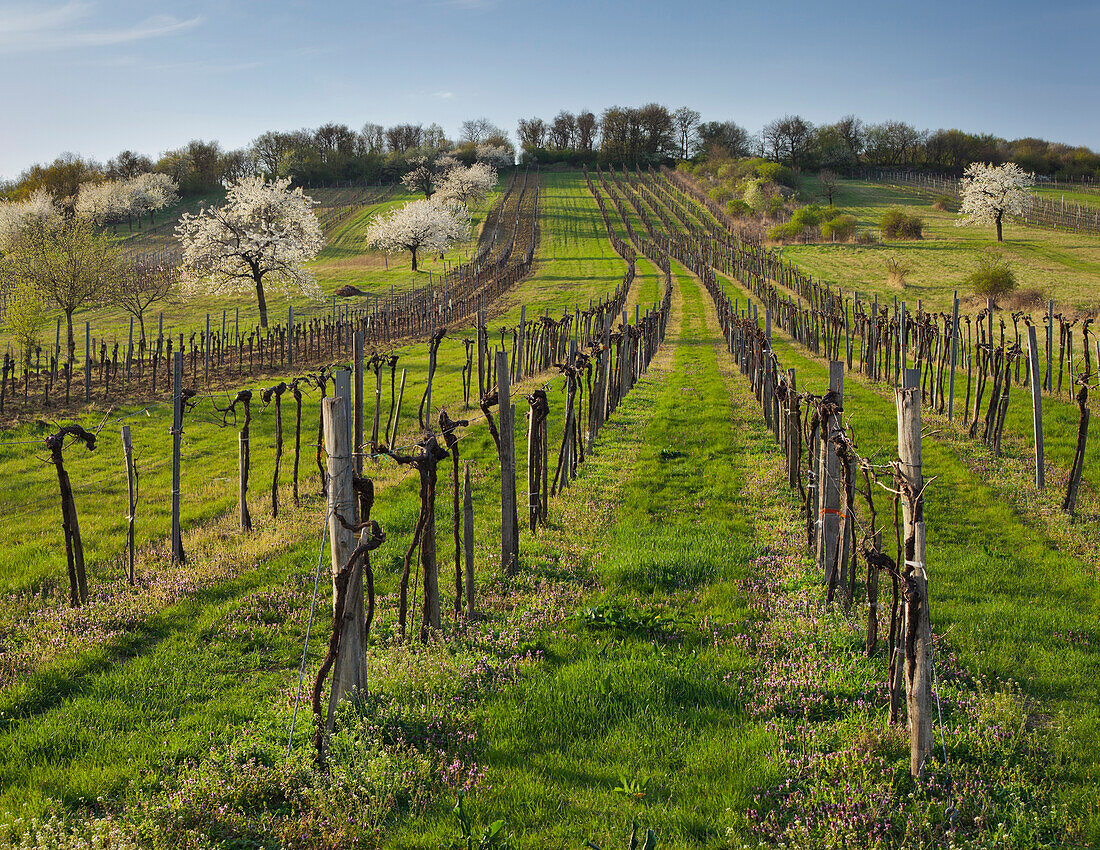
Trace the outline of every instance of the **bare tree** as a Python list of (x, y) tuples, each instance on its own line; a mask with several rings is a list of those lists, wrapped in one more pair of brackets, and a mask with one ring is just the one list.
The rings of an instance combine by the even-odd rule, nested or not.
[(672, 116), (680, 144), (680, 159), (688, 159), (689, 144), (694, 138), (696, 129), (699, 125), (701, 117), (700, 113), (683, 105), (675, 111)]
[(822, 192), (826, 195), (829, 206), (833, 204), (834, 195), (838, 187), (839, 182), (836, 173), (828, 169), (824, 169), (819, 173), (818, 178)]
[(146, 339), (144, 323), (144, 312), (153, 304), (167, 300), (172, 293), (177, 276), (169, 269), (162, 267), (148, 267), (135, 264), (122, 267), (118, 275), (110, 281), (106, 296), (108, 302), (123, 309), (138, 321), (140, 332), (140, 341), (143, 346)]
[(588, 152), (593, 150), (599, 126), (595, 114), (588, 110), (582, 110), (576, 117), (576, 129), (577, 141), (576, 146), (579, 151)]
[(517, 131), (521, 147), (525, 149), (540, 148), (544, 146), (547, 128), (545, 122), (539, 117), (527, 119), (519, 119)]

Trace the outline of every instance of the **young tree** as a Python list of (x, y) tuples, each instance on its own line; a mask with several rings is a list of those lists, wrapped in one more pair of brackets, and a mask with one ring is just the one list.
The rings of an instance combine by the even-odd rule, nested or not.
[(1003, 241), (1002, 224), (1005, 215), (1020, 215), (1026, 210), (1031, 198), (1028, 188), (1032, 185), (1032, 178), (1013, 162), (998, 166), (975, 162), (967, 166), (960, 184), (962, 201), (956, 226), (976, 224), (995, 224), (998, 243)]
[(829, 205), (832, 206), (835, 193), (838, 187), (838, 178), (835, 172), (828, 169), (823, 169), (818, 176), (819, 183), (821, 187), (821, 191), (825, 194)]
[(24, 281), (11, 286), (7, 294), (7, 306), (3, 316), (6, 329), (22, 350), (24, 366), (30, 368), (33, 353), (39, 344), (39, 337), (48, 320), (47, 312), (41, 298), (31, 285)]
[(454, 200), (433, 199), (429, 200), (417, 200), (375, 217), (368, 229), (366, 240), (371, 247), (391, 253), (410, 251), (412, 259), (411, 270), (417, 271), (417, 255), (419, 251), (443, 252), (455, 242), (466, 238), (469, 233), (470, 222), (468, 210), (462, 203)]
[(27, 218), (13, 234), (9, 234), (3, 247), (4, 257), (0, 264), (0, 283), (6, 283), (12, 288), (23, 286), (33, 289), (43, 301), (56, 305), (66, 316), (68, 355), (70, 361), (75, 348), (72, 318), (74, 312), (101, 297), (108, 282), (118, 274), (120, 265), (118, 255), (109, 238), (89, 219), (79, 216), (68, 217), (44, 215), (38, 218)]
[(123, 309), (138, 321), (140, 332), (140, 342), (145, 343), (144, 313), (152, 304), (166, 300), (172, 295), (176, 276), (168, 269), (163, 267), (150, 267), (134, 264), (122, 268), (119, 273), (111, 282), (106, 293), (106, 301)]
[(261, 327), (267, 327), (266, 285), (274, 284), (286, 292), (293, 286), (310, 297), (321, 298), (321, 292), (312, 273), (303, 266), (324, 247), (324, 238), (316, 216), (311, 209), (316, 203), (299, 188), (289, 190), (290, 179), (277, 179), (268, 183), (260, 176), (250, 176), (228, 187), (225, 205), (204, 210), (197, 215), (184, 213), (175, 231), (183, 247), (181, 275), (185, 291), (201, 291), (213, 294), (242, 291), (254, 286), (259, 307)]
[(438, 185), (437, 194), (442, 199), (454, 199), (467, 206), (471, 200), (482, 200), (497, 183), (497, 173), (489, 164), (477, 162), (468, 167), (457, 165), (448, 170)]

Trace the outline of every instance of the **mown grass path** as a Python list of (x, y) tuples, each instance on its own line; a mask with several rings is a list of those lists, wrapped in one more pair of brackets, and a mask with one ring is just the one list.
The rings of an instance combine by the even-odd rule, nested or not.
[[(755, 662), (727, 638), (745, 629), (751, 615), (740, 591), (750, 563), (765, 550), (755, 528), (777, 504), (791, 506), (785, 492), (762, 495), (745, 482), (757, 453), (773, 451), (749, 403), (731, 386), (710, 301), (691, 277), (679, 270), (667, 346), (624, 402), (548, 531), (573, 577), (590, 585), (579, 613), (543, 637), (544, 661), (513, 685), (490, 697), (479, 714), (479, 734), (490, 772), (468, 809), (485, 822), (505, 817), (520, 846), (570, 846), (587, 839), (606, 847), (622, 844), (634, 817), (657, 832), (662, 847), (728, 846), (727, 828), (745, 808), (753, 788), (769, 779), (776, 743), (762, 723), (744, 714), (743, 695), (727, 681)], [(437, 847), (454, 833), (453, 815), (446, 810), (397, 832), (399, 846)], [(533, 570), (552, 551), (551, 542), (541, 537), (526, 552)]]

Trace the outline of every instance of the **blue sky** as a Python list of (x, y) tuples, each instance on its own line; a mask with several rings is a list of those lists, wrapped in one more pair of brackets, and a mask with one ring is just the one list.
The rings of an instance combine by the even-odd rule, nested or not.
[(0, 177), (12, 177), (30, 164), (70, 151), (104, 160), (128, 147), (154, 156), (193, 138), (218, 139), (227, 149), (242, 146), (267, 129), (297, 129), (335, 120), (349, 125), (438, 122), (453, 136), (464, 119), (484, 116), (513, 133), (517, 118), (648, 102), (692, 106), (707, 120), (733, 119), (755, 133), (767, 120), (792, 112), (818, 124), (853, 112), (869, 122), (901, 118), (923, 128), (954, 127), (1012, 137), (1032, 135), (1100, 149), (1100, 61), (1100, 4), (1093, 2), (880, 2), (726, 2), (578, 2), (574, 0), (367, 0), (359, 2), (160, 0), (0, 0)]

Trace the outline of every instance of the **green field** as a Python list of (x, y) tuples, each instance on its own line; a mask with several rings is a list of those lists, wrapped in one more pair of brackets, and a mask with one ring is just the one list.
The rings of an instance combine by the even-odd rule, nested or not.
[[(971, 295), (964, 279), (975, 270), (980, 252), (990, 250), (1002, 254), (1015, 272), (1020, 290), (1034, 291), (1038, 299), (1054, 298), (1059, 309), (1093, 316), (1100, 307), (1095, 281), (1100, 273), (1100, 238), (1006, 223), (1003, 243), (997, 245), (993, 227), (954, 227), (956, 213), (934, 210), (932, 198), (910, 190), (871, 183), (843, 180), (833, 202), (858, 218), (860, 228), (878, 229), (882, 214), (893, 207), (921, 217), (924, 223), (924, 238), (916, 241), (887, 241), (871, 246), (844, 244), (791, 245), (783, 248), (783, 256), (817, 278), (839, 285), (847, 292), (853, 291), (891, 301), (895, 297), (915, 305), (919, 299), (926, 310), (949, 311), (953, 292), (957, 290), (970, 306), (985, 302)], [(885, 265), (887, 258), (897, 258), (912, 268), (903, 288), (890, 284)]]
[[(308, 698), (286, 748), (325, 518), (315, 463), (317, 395), (304, 406), (301, 508), (289, 505), (290, 435), (283, 459), (280, 517), (269, 516), (274, 430), (272, 407), (253, 418), (251, 502), (255, 531), (243, 536), (236, 521), (236, 436), (204, 397), (186, 419), (183, 483), (186, 567), (172, 569), (166, 559), (168, 407), (87, 412), (89, 428), (107, 418), (97, 451), (67, 450), (96, 600), (87, 610), (69, 611), (55, 474), (41, 459), (45, 422), (0, 432), (0, 545), (10, 554), (0, 565), (0, 848), (6, 827), (36, 847), (66, 847), (56, 834), (73, 831), (91, 847), (465, 847), (456, 802), (472, 818), (472, 847), (493, 822), (514, 847), (626, 847), (632, 821), (654, 830), (660, 848), (1094, 845), (1100, 841), (1100, 694), (1097, 463), (1087, 467), (1080, 525), (1069, 525), (1046, 500), (1012, 494), (1027, 477), (1026, 443), (1013, 437), (997, 462), (937, 417), (929, 417), (925, 449), (929, 566), (943, 725), (925, 783), (908, 778), (908, 736), (885, 723), (882, 652), (868, 659), (861, 648), (862, 606), (851, 617), (823, 608), (821, 586), (806, 555), (799, 497), (785, 486), (785, 459), (764, 427), (752, 392), (727, 353), (710, 297), (694, 277), (677, 263), (667, 343), (602, 433), (574, 485), (551, 500), (548, 526), (521, 536), (521, 571), (513, 580), (499, 575), (499, 470), (486, 423), (476, 416), (459, 447), (474, 480), (479, 618), (451, 624), (450, 479), (441, 468), (437, 512), (444, 634), (423, 648), (396, 641), (396, 588), (418, 508), (416, 475), (387, 461), (366, 460), (388, 542), (372, 556), (379, 596), (368, 659), (371, 696), (342, 714), (327, 775), (311, 765)], [(540, 239), (533, 273), (494, 306), (493, 328), (549, 309), (553, 316), (611, 294), (625, 273), (580, 173), (550, 172), (541, 176)], [(891, 391), (848, 376), (844, 406), (862, 454), (883, 458), (897, 451)], [(316, 267), (327, 288), (346, 282), (381, 291), (401, 272), (355, 250), (365, 217), (345, 218)], [(127, 588), (121, 562), (127, 504), (116, 417), (130, 414), (142, 483), (138, 588)], [(441, 349), (434, 404), (460, 413), (464, 328), (452, 328)], [(398, 444), (411, 441), (427, 368), (426, 344), (397, 350), (408, 375)], [(796, 367), (801, 391), (822, 392), (826, 367), (777, 333), (774, 347), (783, 367)], [(853, 183), (838, 202), (868, 222), (899, 199), (886, 190)], [(332, 614), (324, 574), (306, 663), (307, 687), (323, 653)], [(659, 275), (641, 259), (629, 304), (643, 311), (660, 297)], [(549, 382), (551, 464), (562, 430), (561, 378)], [(1067, 430), (1069, 404), (1050, 399), (1052, 432)], [(983, 237), (954, 230), (960, 264)], [(1047, 449), (1063, 465), (1071, 442), (1055, 436)], [(812, 260), (838, 245), (786, 248)], [(926, 217), (930, 245), (951, 224)], [(555, 371), (514, 389), (513, 398), (545, 383)], [(1023, 429), (1017, 395), (1009, 428)], [(293, 401), (283, 401), (284, 424), (292, 430)]]

